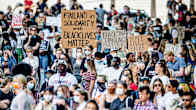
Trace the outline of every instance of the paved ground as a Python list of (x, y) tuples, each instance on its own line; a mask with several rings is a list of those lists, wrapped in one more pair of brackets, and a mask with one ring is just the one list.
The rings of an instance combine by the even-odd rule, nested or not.
[[(125, 5), (127, 5), (134, 9), (141, 9), (145, 10), (150, 16), (150, 12), (151, 0), (116, 0), (116, 7), (118, 10), (122, 10), (122, 7)], [(111, 0), (78, 0), (83, 6), (84, 4), (85, 9), (92, 9), (99, 6), (98, 5), (98, 4), (103, 3), (105, 8), (108, 10), (110, 9)], [(164, 19), (166, 15), (167, 11), (166, 6), (166, 1), (168, 0), (156, 0), (157, 8), (156, 6), (157, 12), (157, 16), (161, 18), (162, 19)], [(9, 5), (13, 6), (17, 3), (19, 2), (23, 2), (25, 0), (0, 0), (0, 10), (6, 10), (6, 7)], [(49, 7), (50, 6), (52, 5), (50, 4), (54, 4), (56, 0), (48, 0)], [(68, 6), (70, 2), (69, 1), (71, 0), (62, 0), (62, 2)], [(186, 4), (189, 4), (190, 0), (184, 0), (182, 1)], [(34, 0), (35, 2), (39, 0)]]

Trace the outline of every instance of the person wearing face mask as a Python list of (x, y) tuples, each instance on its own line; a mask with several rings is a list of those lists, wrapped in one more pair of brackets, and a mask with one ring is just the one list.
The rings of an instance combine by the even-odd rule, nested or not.
[(53, 96), (53, 92), (51, 88), (47, 88), (44, 92), (43, 97), (44, 100), (39, 103), (36, 107), (35, 110), (57, 110), (56, 106), (52, 103)]
[(99, 105), (101, 105), (101, 109), (108, 110), (109, 110), (110, 107), (112, 102), (117, 98), (117, 95), (115, 94), (116, 86), (116, 81), (111, 81), (108, 85), (107, 90), (108, 91), (104, 93), (101, 98), (101, 102), (100, 100), (101, 104)]
[(38, 57), (33, 55), (33, 49), (30, 47), (29, 46), (26, 50), (27, 57), (25, 59), (24, 58), (22, 62), (24, 62), (32, 66), (33, 68), (33, 70), (32, 75), (36, 77), (37, 79), (37, 74), (36, 74), (38, 70), (39, 65), (39, 61)]
[(26, 88), (31, 95), (33, 96), (36, 101), (38, 101), (38, 93), (36, 92), (38, 92), (36, 87), (37, 85), (36, 86), (36, 81), (34, 77), (30, 76), (27, 76), (27, 83)]
[(70, 97), (69, 88), (66, 86), (59, 86), (56, 93), (56, 97), (53, 99), (53, 103), (56, 105), (57, 109), (58, 110), (69, 110), (70, 101)]
[(78, 89), (80, 90), (76, 90), (74, 93), (74, 102), (78, 103), (79, 105), (76, 110), (84, 110), (86, 104), (88, 100), (88, 93), (86, 91), (82, 90)]
[(105, 67), (103, 59), (102, 61), (103, 55), (101, 52), (96, 52), (94, 56), (95, 56), (95, 61), (94, 59), (95, 65), (95, 67), (98, 75), (100, 75), (104, 69)]
[(92, 95), (92, 99), (95, 99), (99, 105), (101, 102), (101, 97), (103, 94), (104, 92), (105, 94), (106, 88), (106, 81), (107, 81), (105, 76), (103, 75), (98, 75), (97, 78), (93, 91)]
[(88, 45), (90, 46), (87, 46), (84, 52), (85, 56), (82, 60), (80, 68), (80, 72), (86, 72), (87, 71), (87, 67), (86, 69), (85, 64), (87, 64), (87, 59), (91, 59), (93, 57), (92, 52), (93, 54), (93, 49), (94, 49), (92, 45)]
[(77, 79), (72, 74), (67, 72), (67, 66), (68, 66), (66, 62), (63, 60), (59, 60), (57, 67), (57, 72), (58, 70), (57, 74), (54, 74), (54, 75), (50, 77), (48, 85), (49, 85), (49, 86), (54, 88), (54, 90), (56, 90), (58, 86), (62, 85), (66, 85), (66, 86), (70, 87), (75, 84), (78, 84)]
[(161, 24), (161, 20), (158, 18), (154, 21), (156, 22), (155, 26), (153, 26), (155, 33), (156, 33), (155, 36), (157, 40), (161, 40), (162, 36), (162, 34), (163, 28)]
[(26, 88), (25, 90), (27, 82), (27, 81), (25, 76), (20, 74), (15, 76), (14, 77), (12, 83), (13, 89), (14, 87), (14, 92), (16, 96), (12, 101), (10, 108), (12, 110), (34, 110), (35, 105), (35, 101), (31, 93), (29, 93), (29, 92)]
[(129, 110), (133, 108), (134, 104), (132, 99), (126, 95), (127, 90), (127, 86), (128, 87), (126, 83), (122, 81), (120, 81), (117, 83), (117, 87), (115, 92), (117, 96), (118, 94), (118, 98), (116, 99), (112, 102), (109, 110), (120, 110), (122, 109)]
[(107, 79), (109, 82), (113, 80), (118, 80), (120, 77), (120, 75), (123, 70), (124, 69), (120, 67), (120, 58), (118, 57), (114, 57), (112, 60), (112, 66), (107, 68), (104, 70), (103, 71), (103, 76), (104, 74), (107, 78)]

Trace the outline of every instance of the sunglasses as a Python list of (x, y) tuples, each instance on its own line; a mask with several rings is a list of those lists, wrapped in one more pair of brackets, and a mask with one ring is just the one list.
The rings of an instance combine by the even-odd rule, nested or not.
[(182, 99), (182, 101), (187, 101), (185, 102), (190, 101), (192, 100), (189, 99)]
[(154, 87), (161, 87), (163, 85), (159, 84), (155, 84)]
[(36, 29), (31, 29), (31, 31), (36, 31)]

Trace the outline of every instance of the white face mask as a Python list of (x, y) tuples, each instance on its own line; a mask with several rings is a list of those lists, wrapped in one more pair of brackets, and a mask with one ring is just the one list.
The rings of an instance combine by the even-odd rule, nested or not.
[(116, 94), (120, 96), (123, 95), (124, 92), (122, 88), (117, 88), (116, 90)]
[(32, 51), (31, 53), (28, 53), (28, 54), (31, 58), (33, 55)]
[(81, 101), (80, 96), (74, 96), (74, 100), (76, 103), (80, 103)]
[(87, 56), (91, 54), (91, 52), (89, 51), (85, 51), (85, 55)]
[(51, 101), (53, 96), (51, 95), (44, 95), (44, 97), (45, 101), (50, 102)]
[(77, 56), (76, 57), (78, 58), (82, 56), (82, 53), (77, 53)]
[(114, 57), (117, 57), (118, 56), (117, 53), (115, 53), (111, 55)]

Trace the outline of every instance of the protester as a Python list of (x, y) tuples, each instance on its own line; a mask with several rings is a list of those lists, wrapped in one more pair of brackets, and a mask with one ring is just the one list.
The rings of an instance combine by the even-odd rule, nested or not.
[(139, 88), (139, 96), (140, 102), (134, 106), (133, 110), (140, 110), (147, 109), (154, 110), (158, 110), (157, 106), (153, 104), (153, 103), (149, 101), (150, 95), (150, 88), (147, 86), (143, 86)]
[(53, 93), (52, 89), (48, 88), (44, 91), (43, 98), (45, 99), (37, 105), (35, 109), (36, 110), (57, 110), (55, 105), (53, 103), (52, 105)]
[(126, 109), (132, 109), (134, 105), (133, 102), (133, 101), (130, 97), (126, 95), (128, 85), (127, 87), (127, 84), (125, 82), (119, 81), (117, 84), (116, 93), (118, 96), (118, 98), (117, 98), (111, 103), (110, 108), (109, 110), (113, 110)]

